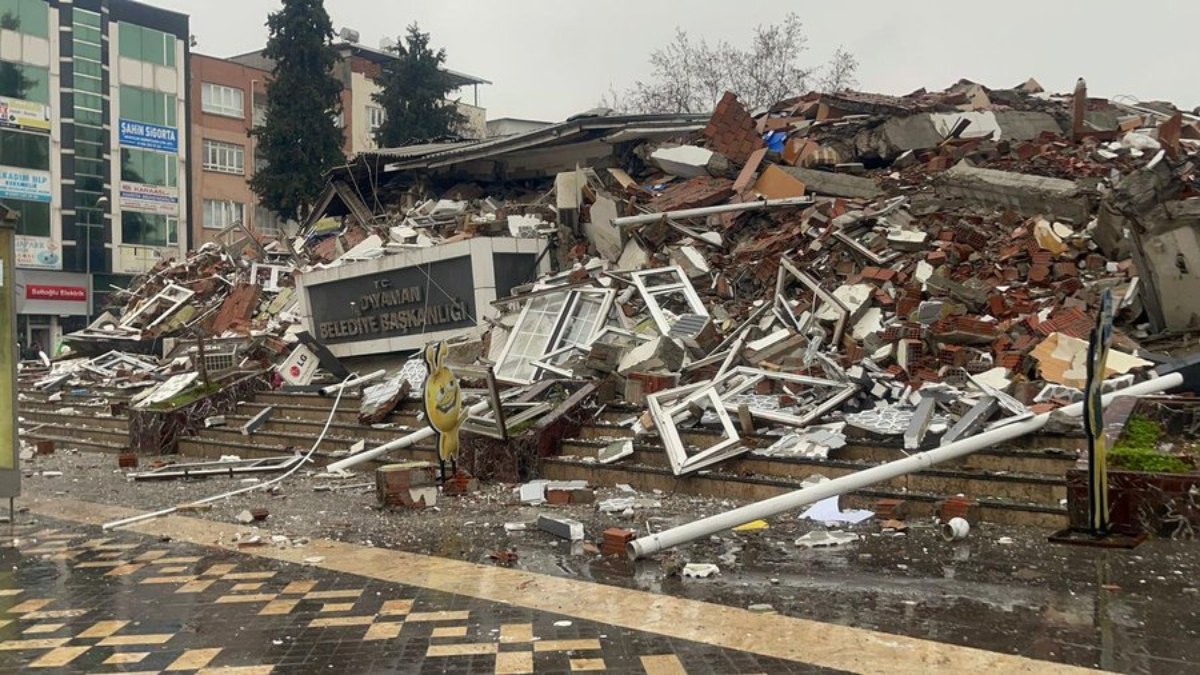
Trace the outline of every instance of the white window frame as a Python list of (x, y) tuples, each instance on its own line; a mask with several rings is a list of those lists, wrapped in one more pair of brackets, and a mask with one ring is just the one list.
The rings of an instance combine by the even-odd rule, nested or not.
[(244, 119), (245, 115), (244, 99), (245, 93), (241, 88), (207, 82), (202, 82), (202, 112), (239, 119)]
[(386, 112), (382, 107), (376, 106), (366, 106), (367, 122), (367, 127), (369, 132), (374, 133), (382, 126), (386, 118)]
[[(212, 199), (203, 199), (203, 225), (204, 229), (222, 230), (236, 223), (244, 223), (245, 205), (232, 200)], [(220, 215), (220, 220), (215, 216)]]
[[(660, 296), (678, 295), (689, 305), (691, 314), (710, 316), (707, 309), (681, 268), (676, 265), (662, 268), (633, 272), (632, 278), (660, 332), (664, 336), (669, 335), (671, 328), (678, 319), (663, 309), (659, 301)], [(671, 282), (650, 286), (649, 283), (654, 277), (674, 277)]]
[(203, 139), (203, 169), (207, 171), (240, 175), (245, 175), (245, 148), (241, 145), (212, 140)]
[[(537, 364), (549, 355), (558, 356), (565, 348), (590, 346), (597, 336), (607, 325), (615, 293), (607, 289), (577, 289), (533, 297), (526, 303), (496, 364), (495, 371), (497, 379), (520, 384), (528, 384), (541, 378), (546, 372), (545, 364)], [(546, 317), (553, 316), (548, 332), (532, 332), (539, 314)], [(573, 331), (578, 331), (581, 325), (585, 326), (572, 340), (568, 335)], [(588, 312), (586, 319), (579, 319), (585, 308)], [(590, 322), (590, 328), (579, 322)]]

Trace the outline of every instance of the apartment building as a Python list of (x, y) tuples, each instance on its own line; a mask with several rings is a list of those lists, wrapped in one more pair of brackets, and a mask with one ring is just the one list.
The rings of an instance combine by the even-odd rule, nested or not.
[(53, 349), (62, 333), (79, 328), (102, 307), (108, 294), (162, 259), (181, 255), (186, 247), (189, 152), (179, 130), (187, 128), (189, 36), (188, 16), (128, 0), (0, 0), (0, 202), (19, 213), (16, 264), (18, 321), (22, 342)]
[(266, 82), (271, 72), (225, 59), (193, 53), (190, 65), (191, 99), (191, 135), (189, 143), (194, 161), (191, 166), (193, 193), (191, 215), (193, 248), (210, 241), (222, 229), (238, 222), (261, 234), (274, 237), (281, 234), (280, 219), (259, 204), (248, 182), (256, 166), (255, 140), (250, 134), (251, 129), (262, 121), (266, 103)]
[[(387, 41), (378, 49), (347, 41), (341, 41), (334, 44), (339, 56), (333, 72), (342, 84), (342, 113), (338, 121), (345, 131), (343, 150), (348, 157), (360, 152), (377, 149), (373, 134), (384, 121), (384, 110), (372, 98), (381, 89), (375, 82), (384, 63), (397, 57), (387, 50)], [(462, 133), (465, 137), (483, 139), (487, 134), (486, 109), (479, 104), (479, 86), (493, 84), (486, 79), (447, 69), (448, 73), (459, 87), (454, 103), (466, 120)], [(274, 65), (259, 50), (229, 58), (234, 62), (270, 72)]]

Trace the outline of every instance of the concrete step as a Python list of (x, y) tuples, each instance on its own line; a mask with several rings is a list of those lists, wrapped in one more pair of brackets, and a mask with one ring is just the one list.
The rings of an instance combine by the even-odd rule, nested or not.
[(21, 426), (25, 428), (42, 425), (51, 425), (61, 429), (92, 428), (101, 428), (128, 431), (130, 421), (124, 416), (103, 416), (85, 411), (75, 414), (66, 414), (54, 412), (18, 410), (18, 417), (25, 422)]
[[(980, 451), (964, 458), (944, 463), (939, 466), (958, 470), (1041, 475), (1060, 478), (1077, 463), (1076, 452), (1056, 449), (1033, 449), (997, 447)], [(833, 461), (878, 464), (902, 459), (910, 454), (898, 447), (854, 444), (829, 451), (828, 459)], [(655, 436), (634, 440), (635, 462), (665, 466), (670, 466), (665, 452)], [(560, 454), (588, 457), (598, 457), (601, 450), (614, 440), (605, 438), (593, 439), (575, 438), (564, 440)]]
[[(331, 408), (327, 406), (323, 408), (304, 405), (288, 405), (264, 403), (257, 401), (239, 403), (237, 413), (253, 417), (267, 407), (274, 407), (272, 418), (281, 418), (324, 422), (328, 418)], [(334, 414), (334, 422), (352, 424), (358, 424), (358, 407), (357, 403), (353, 406), (341, 405)], [(411, 425), (418, 420), (419, 410), (410, 411), (393, 411), (385, 421)]]
[[(313, 393), (290, 393), (274, 391), (256, 393), (253, 398), (255, 402), (278, 405), (300, 405), (318, 407), (328, 410), (337, 399), (336, 395), (324, 396)], [(357, 409), (361, 397), (355, 392), (347, 391), (341, 398), (339, 406), (350, 406)]]
[[(335, 422), (329, 424), (329, 432), (330, 436), (368, 439), (368, 446), (373, 442), (383, 443), (393, 440), (424, 427), (424, 425), (404, 427), (400, 425), (390, 428), (377, 428), (353, 423)], [(325, 420), (290, 419), (274, 417), (258, 429), (253, 436), (263, 433), (297, 434), (315, 438), (325, 426)], [(239, 431), (252, 418), (245, 415), (226, 415), (227, 425), (221, 429)]]
[[(197, 437), (180, 440), (179, 452), (190, 459), (195, 458), (201, 460), (217, 460), (223, 455), (235, 454), (244, 459), (254, 459), (274, 457), (294, 454), (281, 448), (241, 444), (205, 437)], [(431, 446), (418, 446), (398, 450), (388, 453), (385, 457), (367, 461), (353, 468), (355, 472), (366, 474), (373, 473), (375, 468), (387, 464), (409, 461), (420, 461), (437, 462), (437, 451)], [(319, 448), (313, 457), (314, 466), (324, 466), (343, 458), (345, 455), (336, 455)], [(302, 450), (307, 453), (308, 447)]]
[[(943, 494), (964, 493), (978, 498), (984, 496), (1033, 503), (1046, 506), (1058, 506), (1066, 496), (1065, 473), (1057, 476), (1014, 473), (991, 473), (954, 467), (939, 466), (895, 479), (886, 484), (892, 489)], [(716, 465), (712, 470), (721, 474), (802, 480), (814, 474), (834, 478), (851, 474), (878, 465), (878, 463), (794, 458), (762, 458), (747, 454)], [(634, 456), (608, 466), (634, 465), (670, 471), (669, 460), (663, 451), (645, 447), (640, 451), (636, 449)], [(574, 450), (584, 451), (584, 446), (564, 444), (563, 454), (573, 454)]]
[[(675, 477), (669, 469), (637, 465), (602, 465), (564, 458), (547, 458), (542, 462), (542, 477), (552, 480), (586, 480), (592, 485), (609, 486), (619, 484), (628, 484), (641, 491), (659, 490), (665, 493), (679, 493), (748, 501), (757, 501), (799, 489), (802, 481), (796, 478), (745, 476), (722, 472), (713, 472), (684, 477)], [(988, 522), (1059, 529), (1067, 524), (1066, 508), (1025, 502), (1019, 500), (971, 495), (980, 502), (982, 518)], [(841, 501), (842, 508), (871, 508), (876, 500), (885, 498), (906, 500), (911, 518), (919, 518), (933, 515), (937, 501), (959, 492), (925, 492), (914, 489), (905, 491), (881, 484), (846, 496)]]
[(96, 412), (100, 412), (107, 413), (110, 409), (110, 405), (106, 404), (98, 405), (88, 405), (83, 401), (70, 402), (66, 401), (60, 402), (43, 402), (19, 401), (17, 405), (18, 412), (48, 412), (53, 413), (65, 409), (73, 409), (82, 414), (92, 414)]
[(94, 398), (105, 398), (113, 402), (128, 401), (142, 389), (122, 389), (99, 387), (69, 387), (63, 390), (37, 390), (30, 387), (19, 387), (19, 393), (26, 398), (37, 401), (44, 401), (56, 393), (61, 392), (63, 399), (71, 399), (84, 400)]
[(127, 452), (129, 447), (128, 434), (124, 432), (113, 433), (109, 430), (89, 429), (74, 429), (66, 430), (55, 427), (44, 427), (23, 433), (20, 437), (30, 443), (41, 440), (55, 441), (56, 449), (74, 449), (86, 451), (117, 453)]

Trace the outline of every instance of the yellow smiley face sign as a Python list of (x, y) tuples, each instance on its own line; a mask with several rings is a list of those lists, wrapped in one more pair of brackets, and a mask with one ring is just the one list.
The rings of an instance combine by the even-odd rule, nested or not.
[(462, 410), (462, 395), (458, 380), (454, 374), (444, 363), (448, 349), (443, 341), (426, 346), (424, 353), (424, 359), (427, 370), (423, 395), (426, 423), (436, 432), (439, 457), (442, 461), (456, 459), (459, 446), (459, 430), (463, 421)]

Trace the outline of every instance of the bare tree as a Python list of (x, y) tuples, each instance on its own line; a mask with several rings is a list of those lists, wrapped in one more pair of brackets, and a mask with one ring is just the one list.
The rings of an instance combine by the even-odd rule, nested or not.
[(859, 84), (856, 78), (859, 63), (852, 53), (846, 51), (843, 47), (839, 46), (823, 70), (820, 79), (821, 90), (828, 93), (832, 93), (851, 89)]
[(725, 91), (734, 91), (750, 108), (764, 106), (804, 92), (814, 71), (799, 65), (799, 57), (806, 48), (807, 41), (800, 18), (795, 13), (787, 15), (781, 23), (756, 26), (749, 47), (737, 47), (723, 40), (714, 44), (703, 39), (693, 40), (684, 30), (677, 28), (674, 41), (650, 54), (651, 77), (635, 84), (624, 96), (628, 109), (637, 112), (670, 112), (701, 113), (710, 111)]

